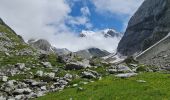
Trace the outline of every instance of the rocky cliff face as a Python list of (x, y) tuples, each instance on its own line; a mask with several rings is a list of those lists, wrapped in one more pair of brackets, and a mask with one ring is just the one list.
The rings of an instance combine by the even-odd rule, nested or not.
[(145, 0), (144, 2), (138, 10), (130, 20), (126, 31), (118, 46), (118, 51), (119, 53), (127, 56), (132, 55), (136, 53), (138, 53), (146, 49), (167, 35), (167, 34), (170, 30), (170, 0)]
[(139, 62), (144, 64), (157, 66), (164, 67), (169, 67), (170, 63), (169, 60), (170, 62), (170, 34), (169, 32), (168, 36), (167, 36), (152, 46), (146, 50), (136, 57), (136, 60), (140, 61)]

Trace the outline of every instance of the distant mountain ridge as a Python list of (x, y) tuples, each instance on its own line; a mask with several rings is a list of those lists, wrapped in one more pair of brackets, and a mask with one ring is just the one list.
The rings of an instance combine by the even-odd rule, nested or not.
[(108, 56), (110, 53), (108, 51), (99, 49), (97, 48), (88, 48), (90, 49), (81, 50), (73, 53), (75, 53), (75, 54), (84, 58), (89, 59), (93, 57), (101, 57)]

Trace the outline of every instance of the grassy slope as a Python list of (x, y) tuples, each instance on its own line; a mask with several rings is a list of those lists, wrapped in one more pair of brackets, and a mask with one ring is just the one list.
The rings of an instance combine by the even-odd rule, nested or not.
[[(41, 97), (35, 100), (68, 100), (71, 98), (74, 100), (168, 100), (169, 97), (170, 99), (170, 78), (170, 74), (152, 73), (144, 73), (139, 75), (138, 76), (127, 79), (123, 79), (115, 78), (114, 76), (110, 76), (106, 77), (99, 81), (86, 85), (80, 86), (84, 88), (84, 90), (79, 92), (77, 88), (68, 88), (63, 91), (56, 93), (51, 93), (43, 97)], [(145, 83), (139, 83), (135, 80), (143, 80), (148, 81)]]
[[(9, 64), (24, 63), (29, 61), (33, 61), (33, 59), (34, 61), (33, 56), (17, 56), (14, 54), (21, 50), (26, 49), (30, 49), (34, 51), (33, 48), (32, 48), (26, 44), (24, 43), (23, 42), (21, 38), (9, 27), (4, 23), (0, 23), (0, 32), (5, 33), (6, 33), (5, 35), (12, 41), (10, 42), (17, 44), (12, 48), (5, 47), (8, 48), (9, 51), (13, 53), (10, 53), (11, 56), (9, 57), (5, 55), (5, 52), (0, 52), (0, 57), (1, 55), (0, 60), (0, 64), (1, 66)], [(2, 38), (0, 38), (0, 41), (7, 41)]]

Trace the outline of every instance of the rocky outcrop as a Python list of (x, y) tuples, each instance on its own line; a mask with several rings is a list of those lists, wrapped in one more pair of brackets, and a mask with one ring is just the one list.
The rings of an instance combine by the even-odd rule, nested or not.
[(149, 47), (167, 35), (167, 34), (170, 30), (170, 0), (145, 0), (141, 7), (138, 10), (130, 20), (126, 31), (118, 46), (118, 51), (119, 53), (127, 56), (135, 54), (147, 49)]
[(30, 45), (38, 49), (49, 52), (52, 50), (52, 46), (51, 45), (47, 40), (43, 39), (40, 39), (36, 41), (30, 40), (28, 42)]
[(136, 57), (136, 60), (140, 61), (139, 62), (144, 64), (157, 66), (162, 67), (169, 67), (170, 63), (169, 61), (170, 59), (170, 35), (167, 36), (152, 46), (146, 50)]

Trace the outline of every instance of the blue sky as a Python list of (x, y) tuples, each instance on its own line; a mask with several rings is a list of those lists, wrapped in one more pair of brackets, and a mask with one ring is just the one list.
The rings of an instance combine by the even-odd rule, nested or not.
[(74, 2), (73, 6), (71, 6), (71, 10), (73, 10), (68, 14), (71, 16), (75, 17), (80, 16), (82, 15), (81, 8), (85, 7), (89, 7), (88, 8), (90, 12), (90, 15), (88, 17), (93, 27), (91, 28), (86, 28), (85, 25), (75, 25), (73, 28), (71, 25), (67, 25), (70, 27), (74, 30), (78, 32), (81, 32), (83, 30), (100, 30), (108, 28), (112, 28), (120, 32), (123, 32), (124, 30), (124, 21), (117, 17), (123, 17), (121, 18), (127, 17), (128, 20), (129, 16), (128, 15), (124, 15), (118, 16), (118, 15), (106, 12), (104, 13), (100, 13), (96, 11), (96, 7), (95, 6), (91, 1), (87, 0), (79, 0), (81, 1)]

